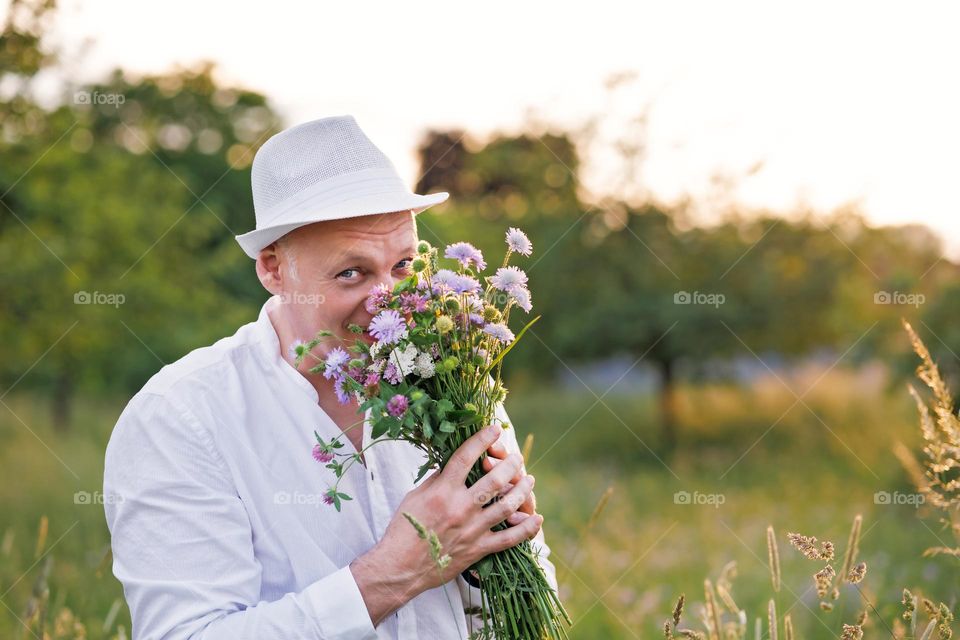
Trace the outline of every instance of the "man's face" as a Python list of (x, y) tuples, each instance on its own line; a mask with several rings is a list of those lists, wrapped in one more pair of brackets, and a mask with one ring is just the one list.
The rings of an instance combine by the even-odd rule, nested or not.
[[(270, 291), (281, 294), (285, 306), (284, 315), (296, 337), (305, 341), (312, 339), (319, 330), (326, 329), (346, 340), (346, 345), (330, 336), (313, 353), (322, 357), (336, 346), (349, 347), (358, 336), (346, 329), (352, 322), (366, 328), (374, 317), (365, 309), (365, 301), (371, 289), (380, 282), (390, 286), (410, 275), (418, 239), (414, 216), (409, 210), (315, 223), (292, 231), (276, 252), (280, 274), (279, 291)], [(367, 334), (361, 334), (362, 339), (373, 342)]]

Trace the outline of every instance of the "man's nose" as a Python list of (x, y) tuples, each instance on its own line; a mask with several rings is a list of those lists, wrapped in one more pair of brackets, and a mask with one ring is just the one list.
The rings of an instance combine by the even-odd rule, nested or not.
[(395, 275), (392, 271), (388, 271), (388, 272), (384, 274), (380, 274), (378, 278), (378, 284), (382, 284), (386, 286), (391, 289), (403, 278)]

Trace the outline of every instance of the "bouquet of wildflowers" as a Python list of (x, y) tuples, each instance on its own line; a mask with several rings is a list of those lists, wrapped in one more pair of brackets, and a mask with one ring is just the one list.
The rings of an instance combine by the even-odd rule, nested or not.
[[(425, 241), (419, 241), (411, 275), (390, 288), (381, 284), (372, 289), (366, 302), (367, 311), (375, 315), (366, 331), (375, 342), (371, 344), (358, 338), (346, 350), (338, 345), (322, 359), (310, 353), (317, 344), (334, 334), (321, 330), (313, 341), (296, 346), (297, 366), (309, 355), (319, 362), (309, 370), (334, 381), (337, 397), (345, 404), (355, 397), (361, 402), (360, 411), (370, 410), (373, 445), (386, 439), (407, 441), (425, 453), (426, 460), (417, 477), (418, 482), (431, 468), (442, 469), (460, 444), (495, 420), (495, 407), (507, 394), (500, 375), (502, 360), (539, 316), (530, 320), (516, 336), (507, 325), (514, 308), (529, 314), (532, 305), (525, 272), (508, 264), (512, 253), (529, 256), (533, 247), (523, 231), (511, 227), (506, 234), (507, 251), (501, 267), (492, 275), (479, 279), (487, 266), (480, 250), (465, 241), (447, 246), (444, 255), (452, 268), (441, 268), (438, 250)], [(471, 567), (469, 574), (479, 579), (484, 627), (480, 636), (502, 638), (567, 638), (563, 623), (571, 621), (545, 576), (529, 540), (515, 547), (488, 556)], [(361, 460), (362, 451), (348, 455), (336, 451), (344, 445), (337, 438), (328, 443), (315, 432), (314, 458), (334, 471), (338, 483), (329, 489), (324, 500), (340, 511), (342, 501), (351, 498), (338, 490), (339, 480), (351, 465)], [(466, 478), (468, 487), (485, 475), (479, 460)], [(363, 334), (363, 327), (349, 325), (350, 332)], [(509, 526), (502, 521), (493, 530), (501, 530)]]

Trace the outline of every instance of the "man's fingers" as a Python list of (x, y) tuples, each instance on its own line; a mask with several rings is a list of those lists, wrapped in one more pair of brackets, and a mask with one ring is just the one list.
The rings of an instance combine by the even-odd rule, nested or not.
[[(502, 463), (502, 460), (488, 456), (483, 459), (482, 466), (485, 472), (489, 472), (497, 465)], [(525, 471), (522, 465), (521, 465), (513, 477), (510, 482), (514, 484), (520, 480), (523, 476)]]
[(505, 445), (498, 440), (489, 447), (487, 451), (490, 456), (501, 459), (505, 458), (509, 453)]
[(525, 476), (520, 482), (504, 495), (498, 498), (489, 506), (484, 509), (484, 524), (489, 528), (504, 520), (519, 509), (526, 501), (533, 488), (535, 480), (533, 476)]
[(533, 515), (538, 515), (536, 511), (528, 512), (522, 509), (509, 515), (506, 519), (507, 524), (511, 526), (515, 526), (520, 524)]
[(501, 493), (501, 492), (519, 472), (521, 458), (519, 454), (512, 454), (503, 461), (496, 464), (490, 472), (486, 474), (470, 488), (470, 492), (474, 497), (477, 503), (481, 506)]
[(453, 454), (442, 472), (444, 478), (460, 485), (464, 484), (468, 474), (474, 463), (499, 436), (502, 429), (499, 424), (494, 424), (468, 438)]
[(487, 538), (486, 547), (489, 553), (500, 551), (516, 546), (525, 540), (531, 539), (536, 536), (540, 530), (543, 520), (543, 516), (539, 514), (535, 514), (522, 519), (522, 522), (498, 532), (491, 532)]

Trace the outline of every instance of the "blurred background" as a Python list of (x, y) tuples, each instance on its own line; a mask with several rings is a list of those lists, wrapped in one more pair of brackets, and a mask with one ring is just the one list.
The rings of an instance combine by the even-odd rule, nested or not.
[[(495, 263), (508, 225), (522, 228), (534, 243), (534, 255), (517, 263), (529, 273), (537, 323), (509, 358), (507, 407), (521, 438), (534, 435), (528, 461), (576, 638), (657, 638), (680, 592), (688, 595), (687, 625), (698, 628), (704, 581), (735, 560), (734, 596), (753, 624), (772, 595), (765, 538), (768, 524), (779, 536), (784, 586), (775, 598), (804, 637), (833, 637), (871, 602), (868, 636), (888, 637), (904, 586), (954, 606), (960, 589), (960, 555), (923, 556), (924, 549), (958, 543), (915, 489), (894, 448), (923, 455), (916, 409), (907, 392), (917, 363), (900, 321), (912, 322), (950, 382), (960, 380), (960, 195), (958, 189), (960, 39), (956, 4), (803, 3), (592, 3), (589, 9), (542, 3), (348, 5), (0, 0), (0, 469), (0, 636), (129, 638), (129, 615), (112, 568), (101, 490), (104, 446), (126, 401), (161, 367), (255, 319), (266, 294), (233, 237), (254, 227), (249, 168), (258, 145), (287, 125), (350, 112), (420, 193), (449, 190), (451, 200), (418, 216), (420, 236), (436, 245), (469, 238)], [(870, 569), (860, 590), (846, 586), (833, 612), (821, 611), (811, 576), (817, 568), (785, 543), (790, 530), (843, 544), (855, 515), (864, 516), (859, 553)]]

